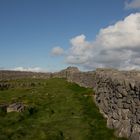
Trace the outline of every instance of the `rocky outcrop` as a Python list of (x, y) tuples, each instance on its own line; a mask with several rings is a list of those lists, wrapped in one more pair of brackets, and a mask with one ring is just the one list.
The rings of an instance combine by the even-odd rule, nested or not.
[(110, 128), (116, 129), (116, 135), (120, 137), (126, 137), (133, 140), (140, 140), (140, 73), (135, 71), (128, 72), (124, 71), (119, 71), (111, 69), (97, 69), (95, 73), (94, 87), (95, 93), (95, 100), (97, 105), (98, 105), (101, 112), (107, 119), (107, 126)]

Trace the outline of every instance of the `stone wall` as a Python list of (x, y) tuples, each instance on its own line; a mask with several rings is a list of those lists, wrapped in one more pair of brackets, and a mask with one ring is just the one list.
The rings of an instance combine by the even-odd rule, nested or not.
[(133, 140), (140, 140), (140, 72), (132, 71), (130, 72), (120, 71), (109, 69), (99, 69), (95, 71), (94, 83), (95, 97), (95, 101), (99, 108), (101, 112), (107, 119), (107, 126), (110, 128), (116, 129), (116, 135), (120, 137), (126, 137)]
[(16, 71), (1, 70), (0, 73), (0, 81), (7, 80), (19, 79), (26, 78), (40, 78), (47, 79), (51, 77), (51, 73), (44, 73), (34, 72), (30, 72)]
[(67, 79), (67, 81), (76, 83), (81, 86), (86, 87), (88, 87), (93, 88), (94, 74), (94, 72), (83, 72), (79, 71), (76, 67), (68, 67), (68, 68), (57, 73), (53, 73), (52, 76), (52, 77), (65, 78)]

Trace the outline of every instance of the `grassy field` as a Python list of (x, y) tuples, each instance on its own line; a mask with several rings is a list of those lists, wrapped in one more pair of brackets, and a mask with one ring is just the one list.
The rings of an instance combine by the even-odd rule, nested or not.
[[(5, 103), (22, 102), (27, 106), (25, 111), (20, 113), (16, 112), (7, 113), (3, 111), (0, 111), (0, 140), (122, 140), (124, 139), (114, 137), (114, 131), (106, 128), (106, 121), (99, 112), (98, 108), (95, 105), (93, 101), (92, 96), (90, 96), (94, 92), (90, 89), (82, 88), (75, 84), (69, 83), (62, 79), (39, 80), (35, 79), (24, 79), (22, 80), (10, 81), (14, 86), (8, 89), (4, 90), (0, 90), (0, 104)], [(88, 94), (89, 96), (84, 96)]]

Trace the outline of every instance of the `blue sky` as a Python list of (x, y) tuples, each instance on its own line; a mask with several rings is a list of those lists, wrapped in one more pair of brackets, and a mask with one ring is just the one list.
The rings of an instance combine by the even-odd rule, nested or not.
[[(67, 66), (71, 65), (75, 65), (81, 68), (86, 69), (90, 68), (83, 64), (66, 61), (71, 49), (72, 44), (70, 40), (76, 36), (85, 35), (87, 42), (94, 42), (94, 41), (102, 28), (106, 28), (110, 25), (114, 25), (117, 21), (122, 20), (126, 17), (133, 13), (139, 13), (139, 7), (133, 7), (131, 6), (127, 8), (125, 3), (129, 4), (133, 1), (117, 0), (61, 0), (0, 0), (0, 69), (13, 69), (20, 68), (18, 69), (26, 68), (30, 69), (37, 68), (50, 71), (60, 70)], [(52, 49), (58, 46), (63, 49), (64, 53), (61, 55), (52, 55)], [(135, 1), (140, 1), (138, 0), (132, 0)]]

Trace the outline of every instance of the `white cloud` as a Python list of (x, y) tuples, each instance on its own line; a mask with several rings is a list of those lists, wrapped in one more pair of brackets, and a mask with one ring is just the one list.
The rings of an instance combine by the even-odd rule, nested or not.
[(66, 59), (67, 62), (73, 64), (80, 64), (84, 63), (88, 60), (90, 56), (89, 49), (93, 48), (92, 47), (90, 43), (91, 42), (86, 41), (85, 39), (86, 39), (85, 35), (81, 34), (83, 35), (76, 36), (76, 37), (71, 39), (70, 42), (72, 46), (71, 47), (68, 53), (68, 55)]
[(71, 48), (69, 50), (67, 54), (66, 59), (68, 63), (73, 64), (79, 65), (87, 68), (88, 69), (93, 69), (99, 67), (112, 67), (122, 69), (131, 69), (135, 68), (140, 69), (140, 61), (139, 63), (140, 57), (140, 13), (135, 13), (137, 14), (132, 14), (127, 17), (123, 20), (122, 21), (118, 21), (116, 24), (112, 25), (100, 30), (95, 41), (87, 41), (85, 35), (80, 35), (70, 40), (71, 44)]
[(21, 71), (25, 71), (38, 72), (45, 72), (45, 70), (44, 70), (39, 67), (30, 67), (26, 68), (22, 67), (17, 67), (10, 70)]
[(62, 48), (58, 46), (56, 47), (54, 47), (51, 52), (52, 55), (55, 56), (59, 56), (64, 54), (64, 52), (63, 48)]
[(87, 42), (85, 41), (86, 37), (86, 36), (82, 34), (78, 36), (76, 36), (76, 37), (71, 39), (70, 41), (71, 43), (74, 47), (81, 46), (85, 45)]
[(140, 7), (140, 0), (131, 0), (131, 2), (126, 2), (125, 4), (125, 8), (128, 9), (139, 9)]
[(97, 42), (98, 41), (100, 45), (104, 46), (106, 48), (123, 48), (127, 47), (128, 48), (135, 47), (139, 47), (140, 43), (140, 13), (135, 13), (137, 14), (132, 14), (127, 17), (122, 21), (117, 22), (116, 24), (108, 27), (104, 29), (101, 29), (97, 38)]

